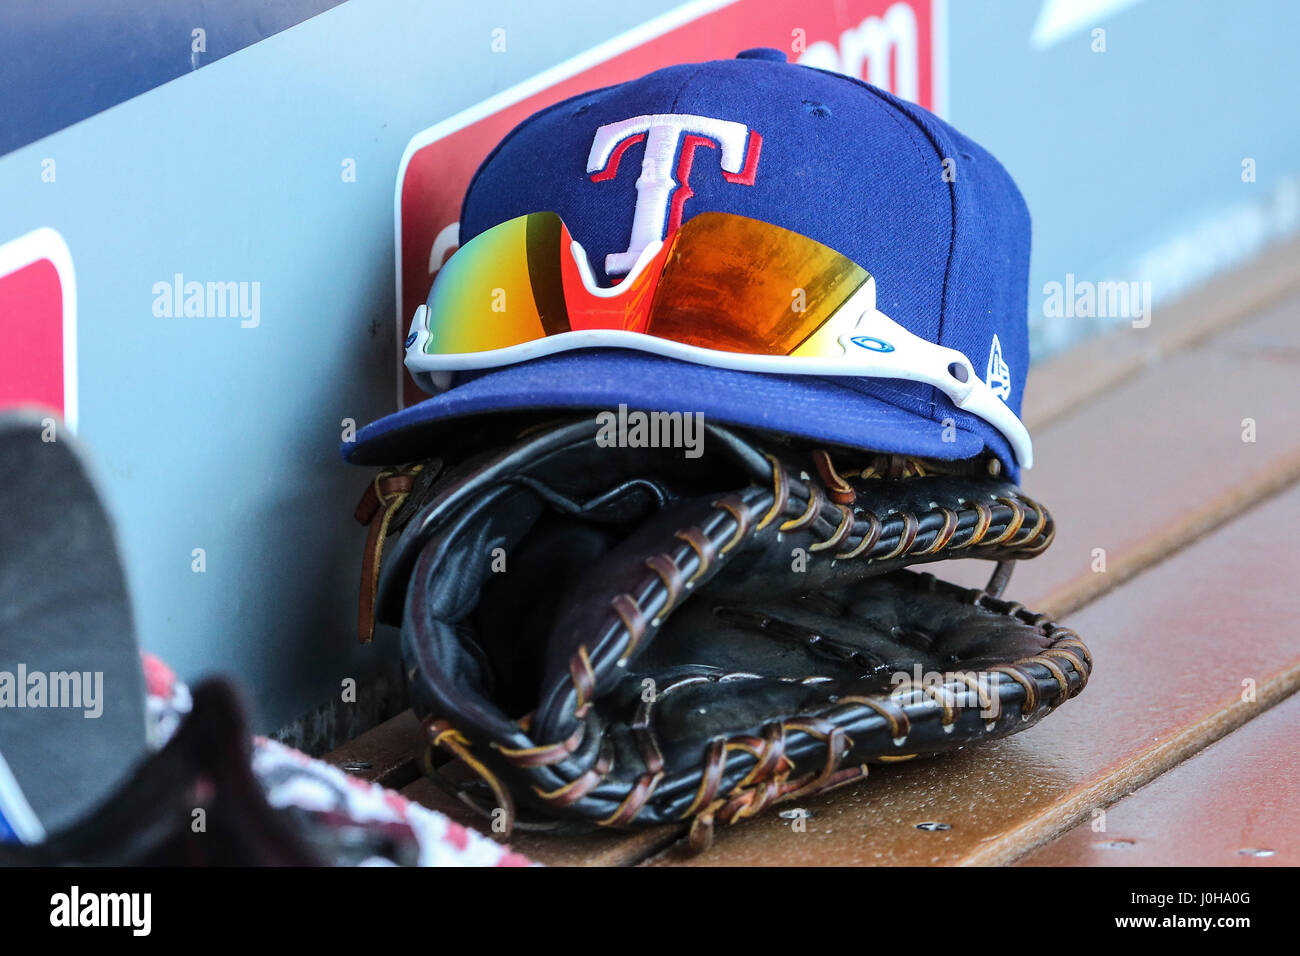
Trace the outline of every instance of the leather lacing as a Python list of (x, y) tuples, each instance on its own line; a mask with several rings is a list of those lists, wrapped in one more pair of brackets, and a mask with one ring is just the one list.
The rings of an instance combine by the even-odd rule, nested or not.
[[(1093, 662), (1076, 633), (999, 596), (1013, 561), (1001, 561), (986, 590), (963, 590), (970, 603), (1013, 618), (1051, 638), (1051, 645), (1036, 655), (988, 669), (999, 677), (992, 689), (970, 673), (946, 673), (939, 685), (906, 683), (887, 697), (842, 696), (821, 716), (802, 715), (765, 724), (760, 734), (714, 738), (703, 753), (699, 788), (679, 818), (692, 818), (689, 841), (697, 851), (711, 843), (714, 827), (751, 817), (774, 803), (837, 787), (866, 776), (868, 765), (840, 766), (854, 744), (841, 724), (850, 709), (865, 707), (885, 720), (895, 747), (904, 747), (913, 727), (906, 706), (930, 699), (940, 712), (940, 725), (950, 733), (970, 696), (985, 713), (1001, 698), (1002, 677), (1022, 688), (1021, 719), (1028, 720), (1044, 701), (1032, 668), (1045, 668), (1056, 688), (1049, 705), (1058, 705), (1084, 688)], [(857, 493), (822, 450), (813, 456), (820, 481), (799, 482), (808, 499), (801, 511), (779, 524), (781, 532), (803, 529), (835, 514), (833, 533), (809, 547), (809, 552), (829, 552), (837, 559), (893, 560), (907, 555), (928, 556), (944, 551), (1003, 548), (1027, 557), (1048, 547), (1055, 532), (1046, 510), (1031, 500), (1002, 494), (987, 501), (960, 501), (976, 518), (965, 538), (953, 544), (961, 520), (957, 511), (933, 504), (928, 513), (940, 513), (943, 522), (932, 541), (915, 551), (923, 516), (894, 512), (883, 516), (854, 505)], [(644, 563), (663, 585), (662, 601), (651, 610), (627, 592), (614, 596), (609, 607), (626, 637), (618, 662), (625, 665), (650, 628), (665, 618), (718, 559), (755, 530), (762, 530), (787, 513), (796, 481), (777, 458), (767, 455), (772, 467), (772, 503), (756, 522), (752, 506), (739, 494), (722, 495), (702, 523), (679, 530), (674, 536), (684, 547), (650, 556)], [(645, 768), (614, 812), (597, 822), (603, 826), (626, 826), (648, 804), (665, 777), (664, 760), (651, 730), (653, 706), (684, 686), (705, 682), (753, 679), (761, 675), (737, 673), (683, 677), (661, 688), (652, 701), (642, 701), (630, 727)], [(578, 729), (564, 742), (524, 748), (491, 745), (506, 761), (522, 769), (553, 765), (570, 759), (582, 742), (595, 692), (596, 674), (585, 644), (569, 661)], [(426, 723), (430, 746), (448, 750), (483, 778), (507, 816), (501, 838), (509, 837), (515, 810), (505, 787), (489, 767), (469, 754), (469, 742), (443, 719)], [(577, 778), (552, 791), (532, 787), (538, 799), (558, 807), (572, 806), (599, 785), (613, 769), (612, 745), (604, 739), (593, 764)], [(786, 755), (791, 734), (809, 736), (825, 745), (825, 760), (817, 771), (791, 779), (795, 763)], [(926, 474), (924, 462), (902, 456), (881, 456), (884, 465), (873, 464), (849, 478), (918, 477)], [(738, 752), (752, 757), (753, 765), (739, 782), (721, 793), (729, 756)], [(896, 544), (881, 550), (886, 524), (901, 521)], [(993, 535), (995, 503), (1010, 510), (1005, 526)], [(812, 684), (830, 679), (816, 676), (784, 679)], [(1076, 675), (1074, 686), (1062, 662)], [(919, 575), (935, 587), (933, 575)]]
[(396, 529), (395, 518), (410, 496), (418, 477), (423, 473), (426, 479), (432, 479), (440, 469), (440, 461), (426, 462), (380, 471), (366, 489), (354, 513), (355, 520), (368, 527), (362, 563), (358, 626), (358, 637), (361, 643), (369, 643), (373, 639), (375, 623), (375, 601), (384, 543), (389, 534)]

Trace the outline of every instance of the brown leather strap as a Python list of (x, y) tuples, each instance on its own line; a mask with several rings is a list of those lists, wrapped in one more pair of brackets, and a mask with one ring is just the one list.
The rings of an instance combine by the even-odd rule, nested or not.
[(414, 465), (399, 471), (387, 470), (380, 472), (366, 489), (354, 513), (357, 522), (368, 526), (361, 576), (358, 624), (358, 636), (361, 643), (368, 643), (373, 639), (375, 622), (374, 609), (383, 546), (391, 519), (410, 493), (417, 475), (422, 469), (423, 465)]
[(827, 489), (828, 495), (832, 501), (844, 505), (853, 505), (856, 495), (854, 487), (837, 472), (828, 451), (824, 449), (818, 449), (813, 452), (813, 459), (820, 478)]

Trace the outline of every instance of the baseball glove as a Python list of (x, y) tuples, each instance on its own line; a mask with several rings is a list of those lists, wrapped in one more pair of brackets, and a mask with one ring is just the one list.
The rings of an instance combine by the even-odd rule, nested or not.
[[(368, 490), (357, 516), (371, 527), (363, 587), (362, 630), (368, 634), (372, 613), (400, 626), (413, 706), (428, 732), (427, 771), (486, 812), (503, 809), (507, 835), (518, 804), (549, 818), (620, 828), (689, 820), (692, 847), (707, 847), (716, 823), (732, 824), (769, 807), (864, 777), (868, 766), (947, 751), (1023, 730), (1084, 688), (1091, 668), (1091, 654), (1073, 632), (998, 596), (1016, 559), (1034, 557), (1051, 544), (1054, 523), (1045, 508), (974, 462), (948, 463), (809, 446), (781, 437), (709, 425), (698, 458), (678, 448), (603, 447), (597, 418), (541, 426), (450, 465), (436, 459), (380, 473)], [(965, 589), (907, 567), (954, 558), (976, 558), (998, 563), (986, 589)], [(452, 773), (440, 754), (453, 757), (473, 773)]]

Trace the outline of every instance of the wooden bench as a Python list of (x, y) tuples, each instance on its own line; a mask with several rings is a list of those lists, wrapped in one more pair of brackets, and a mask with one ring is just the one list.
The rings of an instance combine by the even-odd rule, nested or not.
[[(1300, 722), (1300, 676), (1300, 484), (1300, 241), (1273, 250), (1155, 314), (1149, 329), (1117, 329), (1032, 368), (1027, 388), (1026, 420), (1034, 435), (1037, 465), (1025, 478), (1026, 490), (1050, 506), (1058, 520), (1058, 539), (1043, 556), (1018, 566), (1009, 591), (1018, 601), (1061, 617), (1084, 636), (1097, 658), (1088, 691), (1028, 733), (956, 754), (876, 769), (866, 781), (805, 802), (801, 826), (776, 813), (720, 830), (708, 855), (691, 858), (680, 852), (681, 827), (560, 837), (518, 833), (512, 845), (539, 862), (555, 865), (1208, 864), (1300, 864), (1300, 756), (1293, 739)], [(416, 721), (408, 712), (362, 735), (326, 758), (480, 830), (486, 824), (419, 775), (412, 760), (422, 746)], [(988, 569), (955, 564), (935, 571), (963, 583), (978, 584)], [(1242, 440), (1247, 418), (1254, 422), (1255, 441)]]

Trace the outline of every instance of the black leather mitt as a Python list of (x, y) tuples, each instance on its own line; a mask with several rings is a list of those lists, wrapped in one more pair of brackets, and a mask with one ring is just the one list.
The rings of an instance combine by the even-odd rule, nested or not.
[[(1051, 543), (1054, 523), (1044, 507), (975, 465), (820, 449), (740, 430), (708, 426), (699, 458), (676, 448), (603, 448), (595, 418), (545, 426), (448, 467), (436, 459), (378, 475), (357, 513), (372, 529), (365, 574), (379, 619), (400, 625), (414, 708), (429, 733), (427, 768), (436, 779), (447, 775), (434, 752), (450, 753), (473, 772), (460, 793), (510, 825), (520, 804), (548, 816), (619, 828), (690, 820), (693, 846), (706, 846), (716, 823), (733, 823), (770, 806), (863, 777), (869, 765), (936, 753), (1021, 731), (1084, 688), (1092, 664), (1089, 652), (1073, 632), (998, 596), (1014, 560), (1038, 555)], [(956, 557), (999, 562), (988, 589), (968, 591), (907, 567)], [(371, 601), (363, 596), (362, 631), (370, 628)]]

